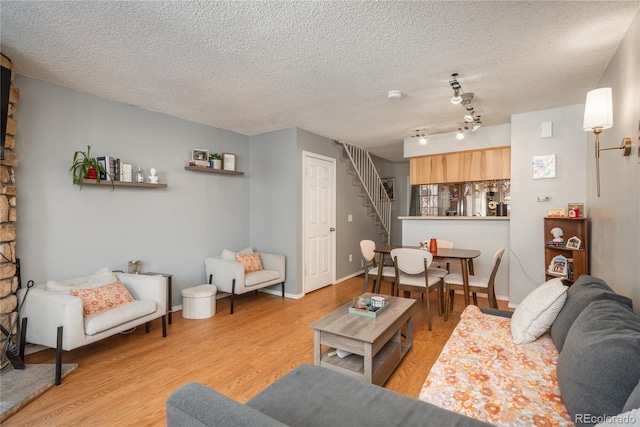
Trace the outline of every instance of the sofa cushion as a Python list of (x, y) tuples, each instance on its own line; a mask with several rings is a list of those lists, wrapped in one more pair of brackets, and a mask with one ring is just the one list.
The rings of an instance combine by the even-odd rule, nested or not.
[(561, 278), (554, 278), (537, 287), (521, 302), (514, 312), (511, 321), (511, 331), (515, 344), (522, 344), (534, 341), (548, 330), (562, 308), (567, 298), (566, 293), (567, 287), (563, 285)]
[(559, 352), (561, 351), (568, 332), (571, 326), (580, 313), (593, 301), (608, 299), (612, 299), (623, 303), (632, 308), (632, 301), (628, 298), (617, 294), (602, 280), (589, 275), (582, 275), (567, 291), (567, 300), (550, 329), (550, 333), (554, 343)]
[(201, 384), (193, 382), (184, 385), (172, 393), (166, 400), (166, 412), (167, 426), (192, 427), (217, 426), (237, 426), (286, 427), (286, 426), (262, 413), (233, 400)]
[(576, 319), (568, 333), (561, 353), (558, 359), (557, 370), (558, 383), (567, 409), (578, 425), (592, 425), (582, 422), (577, 416), (583, 414), (595, 414), (599, 416), (615, 415), (621, 413), (630, 395), (640, 380), (640, 318), (628, 307), (623, 303), (611, 300), (602, 300), (591, 303)]
[(261, 270), (254, 272), (250, 273), (245, 276), (245, 287), (249, 288), (250, 287), (262, 284), (266, 282), (278, 279), (280, 277), (280, 273), (278, 271), (270, 270)]
[(112, 309), (88, 316), (84, 318), (85, 335), (94, 335), (98, 333), (126, 323), (155, 312), (157, 308), (155, 301), (141, 301), (137, 300), (127, 304), (121, 305)]
[(134, 300), (128, 290), (123, 286), (121, 282), (117, 281), (116, 282), (106, 285), (91, 289), (71, 289), (70, 294), (74, 296), (82, 298), (83, 306), (84, 316), (88, 316), (111, 309), (120, 305), (133, 302)]
[(487, 426), (484, 423), (443, 409), (415, 399), (322, 367), (304, 364), (288, 373), (245, 404), (289, 426), (319, 427), (336, 426)]
[(245, 274), (254, 272), (259, 271), (263, 269), (259, 253), (252, 253), (250, 254), (236, 254), (235, 259), (239, 262), (243, 263), (244, 269)]

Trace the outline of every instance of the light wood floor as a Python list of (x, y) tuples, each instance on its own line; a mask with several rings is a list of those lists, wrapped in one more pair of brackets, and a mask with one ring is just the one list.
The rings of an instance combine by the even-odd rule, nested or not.
[[(144, 326), (127, 335), (118, 335), (64, 354), (63, 363), (79, 363), (78, 369), (63, 380), (62, 384), (47, 391), (3, 423), (5, 427), (38, 425), (57, 426), (166, 426), (165, 401), (171, 392), (187, 382), (198, 381), (240, 402), (245, 402), (301, 363), (313, 363), (313, 331), (308, 325), (361, 293), (362, 278), (354, 278), (333, 286), (326, 287), (295, 300), (262, 293), (244, 295), (236, 299), (235, 315), (229, 315), (229, 298), (217, 300), (217, 313), (213, 318), (198, 320), (183, 319), (180, 312), (173, 314), (173, 324), (168, 326), (168, 338), (162, 339), (160, 320), (152, 321), (150, 334), (144, 334)], [(389, 389), (416, 398), (426, 376), (458, 321), (464, 299), (458, 294), (454, 309), (446, 324), (434, 309), (432, 333), (426, 329), (425, 301), (415, 294), (418, 299), (414, 309), (414, 346), (384, 386)], [(26, 356), (26, 363), (54, 363), (54, 349)], [(436, 293), (431, 293), (431, 308), (436, 307)], [(479, 305), (488, 306), (486, 299), (480, 298)], [(383, 284), (382, 293), (389, 292), (388, 284)], [(506, 308), (506, 302), (499, 301), (500, 308)]]

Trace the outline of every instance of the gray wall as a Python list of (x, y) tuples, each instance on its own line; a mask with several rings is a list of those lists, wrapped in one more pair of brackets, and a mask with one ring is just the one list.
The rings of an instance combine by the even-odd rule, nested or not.
[[(509, 295), (511, 304), (517, 305), (534, 289), (545, 281), (545, 273), (543, 219), (547, 214), (549, 207), (558, 207), (566, 209), (569, 202), (584, 203), (586, 199), (586, 173), (585, 166), (587, 154), (586, 133), (581, 129), (584, 109), (582, 105), (571, 106), (513, 115), (511, 121), (511, 182), (512, 190), (510, 228), (510, 244), (512, 256), (509, 278)], [(538, 156), (556, 154), (556, 178), (533, 180), (532, 157)], [(553, 138), (540, 139), (541, 122), (553, 122)], [(537, 196), (550, 196), (550, 202), (537, 202)]]
[[(220, 254), (223, 248), (237, 250), (250, 245), (261, 251), (286, 254), (287, 260), (286, 294), (297, 298), (303, 294), (301, 255), (302, 150), (337, 158), (337, 281), (360, 272), (359, 241), (364, 238), (374, 238), (376, 234), (344, 162), (340, 161), (340, 151), (329, 139), (296, 128), (250, 137), (114, 102), (18, 75), (15, 84), (22, 91), (15, 118), (19, 123), (16, 148), (21, 160), (15, 174), (18, 187), (17, 255), (22, 260), (22, 279), (41, 283), (49, 279), (61, 279), (90, 274), (103, 267), (127, 271), (127, 260), (140, 259), (144, 270), (174, 274), (173, 305), (181, 305), (181, 289), (206, 282), (203, 259), (207, 256)], [(92, 156), (109, 155), (145, 169), (156, 168), (161, 182), (169, 184), (166, 189), (94, 187), (86, 184), (82, 189), (72, 184), (69, 168), (75, 150), (85, 150), (87, 145), (92, 145)], [(237, 169), (244, 172), (244, 177), (184, 171), (193, 148), (204, 148), (214, 152), (229, 152), (237, 154)], [(353, 222), (347, 222), (348, 213), (353, 214)]]
[(639, 132), (640, 107), (640, 12), (636, 17), (596, 87), (612, 87), (613, 101), (614, 126), (600, 134), (601, 147), (605, 148), (618, 146), (623, 137), (632, 137), (632, 153), (630, 157), (622, 157), (619, 150), (601, 152), (600, 162), (601, 186), (601, 197), (596, 197), (595, 159), (593, 154), (595, 137), (592, 133), (588, 134), (587, 154), (587, 207), (591, 220), (591, 238), (592, 242), (591, 263), (592, 274), (602, 278), (615, 290), (633, 299), (635, 310), (640, 313), (640, 265), (639, 261), (640, 247), (640, 173)]
[[(51, 279), (61, 279), (93, 273), (103, 266), (127, 271), (127, 260), (140, 259), (144, 270), (174, 273), (173, 304), (180, 304), (180, 289), (205, 282), (203, 257), (220, 253), (224, 247), (239, 249), (249, 243), (250, 178), (249, 138), (232, 132), (198, 124), (114, 102), (17, 75), (15, 83), (21, 93), (15, 116), (20, 125), (16, 137), (20, 162), (16, 172), (18, 190), (17, 255), (21, 258), (23, 283), (31, 279), (38, 283)], [(92, 155), (110, 155), (147, 169), (154, 167), (158, 170), (160, 181), (169, 184), (167, 189), (119, 188), (112, 192), (108, 187), (84, 186), (81, 191), (72, 181), (69, 170), (74, 150), (85, 150), (88, 144), (92, 146)], [(237, 153), (237, 168), (249, 176), (229, 176), (185, 171), (184, 167), (190, 157), (192, 148), (206, 148), (213, 151)]]
[[(297, 216), (296, 179), (297, 174), (296, 143), (297, 136), (295, 127), (251, 137), (251, 164), (250, 241), (256, 250), (269, 253), (285, 254), (286, 260), (286, 273), (285, 292), (291, 296), (299, 295), (301, 291), (297, 277), (298, 252), (296, 248), (298, 240), (295, 225)], [(271, 288), (279, 293), (279, 285)]]

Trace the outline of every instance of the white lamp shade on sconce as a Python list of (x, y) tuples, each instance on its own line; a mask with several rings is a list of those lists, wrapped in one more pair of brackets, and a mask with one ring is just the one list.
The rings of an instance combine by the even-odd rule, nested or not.
[(584, 131), (592, 131), (597, 128), (606, 129), (613, 127), (612, 96), (612, 89), (608, 87), (603, 88), (595, 89), (588, 92), (586, 98), (584, 118), (583, 127)]

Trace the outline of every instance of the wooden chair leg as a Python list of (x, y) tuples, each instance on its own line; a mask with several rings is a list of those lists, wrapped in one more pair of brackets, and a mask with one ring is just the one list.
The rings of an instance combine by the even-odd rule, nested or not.
[(450, 298), (450, 310), (453, 310), (455, 294), (455, 291), (449, 288), (449, 286), (447, 286)]
[(57, 338), (56, 357), (55, 376), (55, 380), (54, 384), (57, 386), (61, 384), (61, 372), (63, 345), (63, 326), (59, 326), (57, 329)]
[(444, 321), (446, 322), (448, 318), (449, 308), (449, 299), (451, 299), (449, 285), (445, 283), (444, 298), (445, 298), (444, 305)]
[(235, 289), (235, 279), (233, 279), (232, 282), (232, 290), (231, 297), (230, 310), (230, 314), (233, 314), (234, 312), (234, 307)]
[[(427, 295), (426, 302), (427, 308), (428, 328), (429, 331), (432, 331), (431, 313), (430, 308), (430, 299), (428, 294), (429, 290), (427, 287), (426, 293), (427, 291)], [(424, 292), (423, 295), (424, 297)]]
[(477, 296), (476, 292), (472, 292), (472, 296), (474, 304), (475, 305), (477, 306), (478, 304), (477, 300)]
[(161, 319), (162, 325), (162, 334), (163, 338), (166, 338), (167, 334), (167, 316), (165, 315), (163, 315)]

